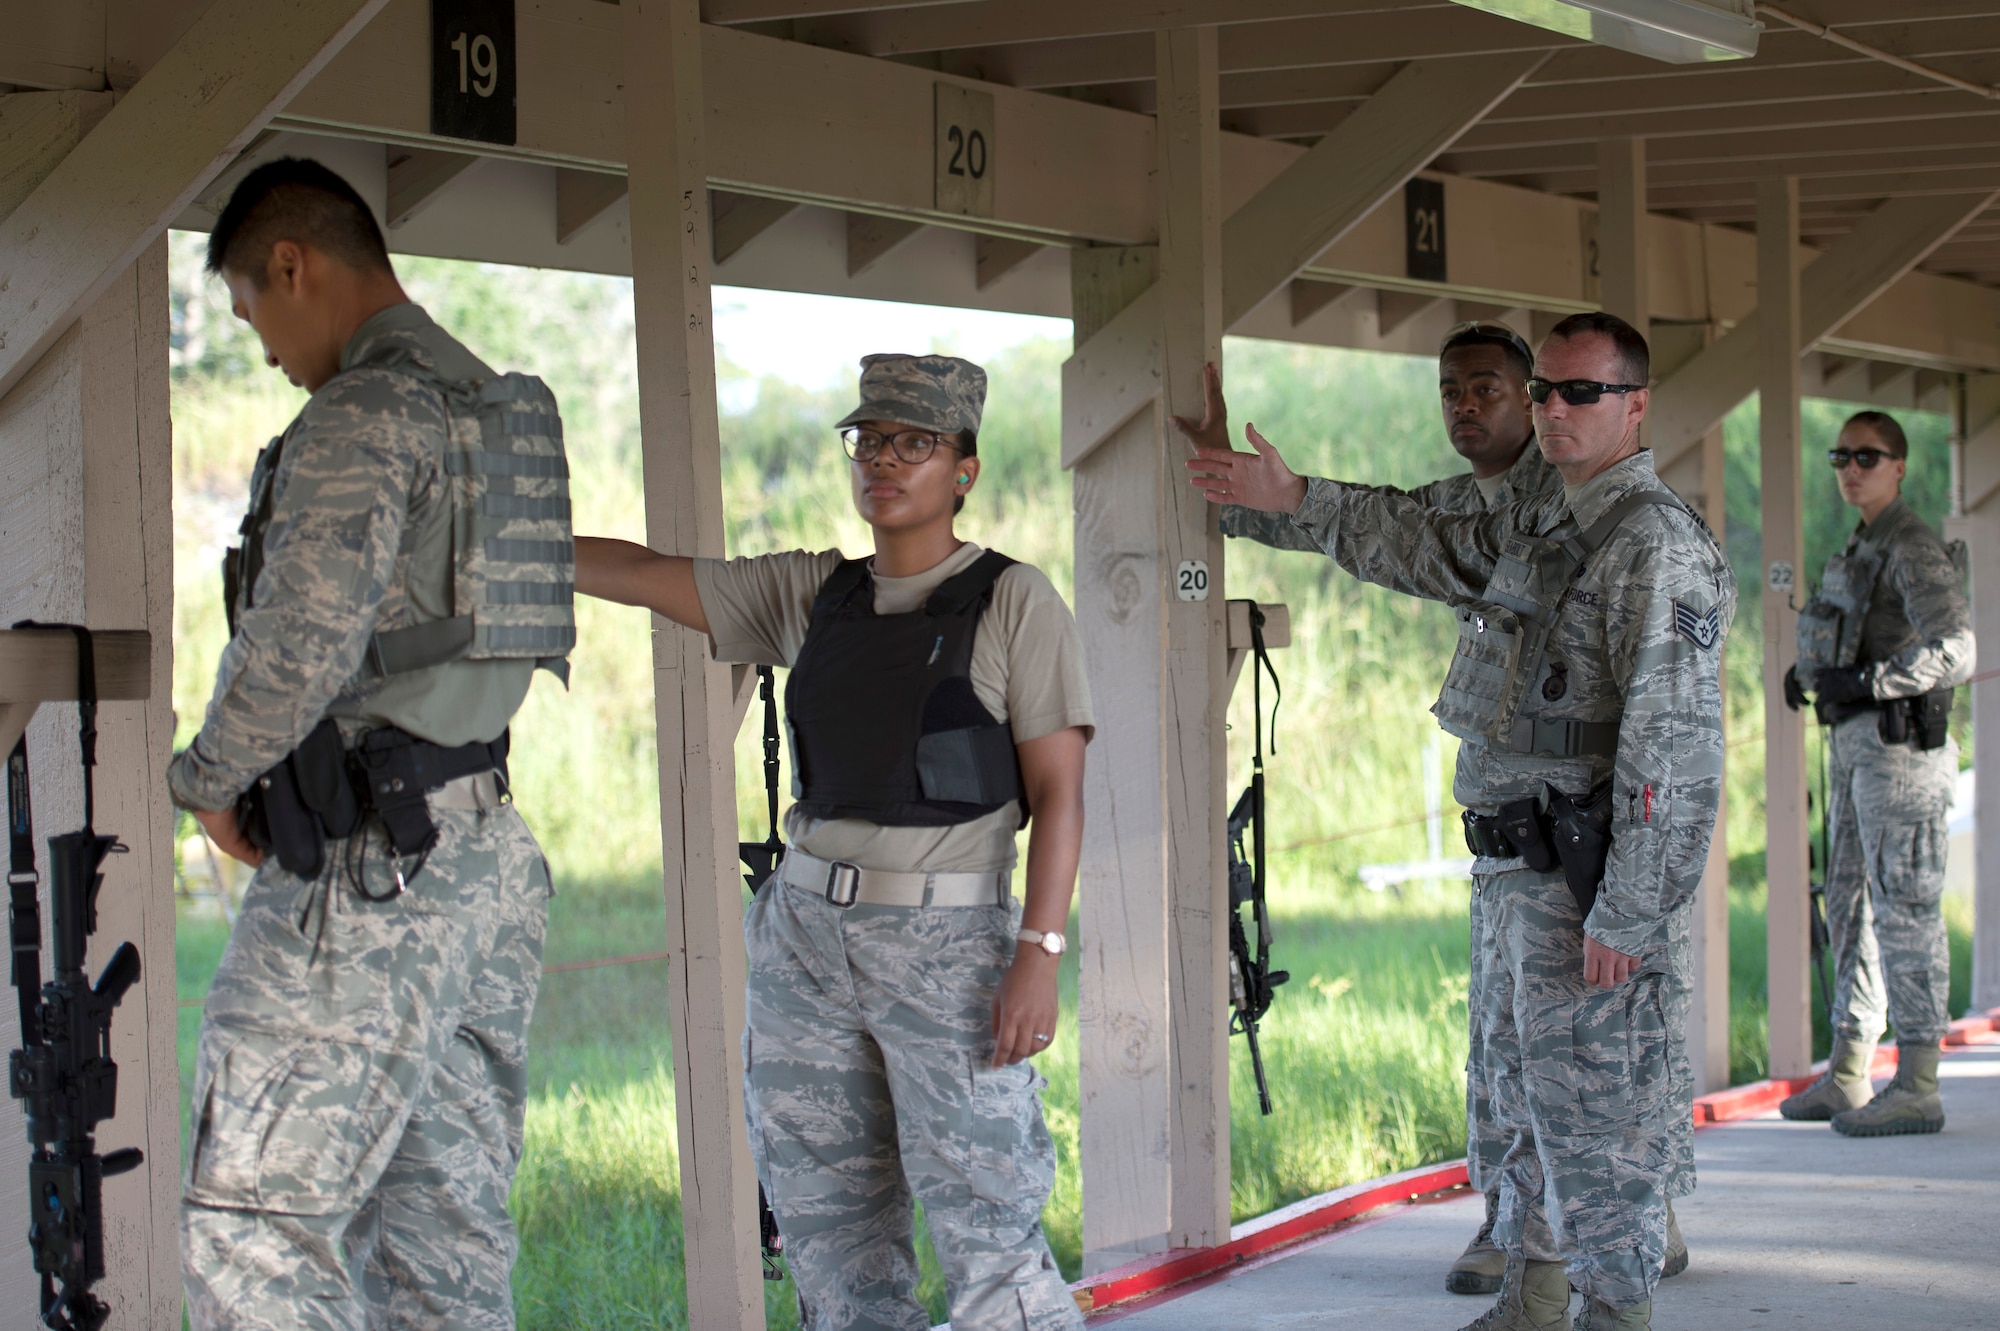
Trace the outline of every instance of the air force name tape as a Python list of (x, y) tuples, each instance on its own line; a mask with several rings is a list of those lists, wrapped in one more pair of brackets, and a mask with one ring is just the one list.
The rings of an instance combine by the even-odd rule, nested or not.
[(1712, 650), (1721, 636), (1721, 626), (1719, 608), (1712, 608), (1705, 613), (1699, 612), (1677, 598), (1673, 600), (1675, 630), (1702, 650)]

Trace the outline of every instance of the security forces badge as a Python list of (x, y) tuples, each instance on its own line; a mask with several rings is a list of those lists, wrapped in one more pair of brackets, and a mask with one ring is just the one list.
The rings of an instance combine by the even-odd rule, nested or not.
[(1698, 648), (1705, 651), (1713, 649), (1721, 636), (1721, 622), (1718, 606), (1702, 612), (1676, 597), (1672, 602), (1675, 630)]

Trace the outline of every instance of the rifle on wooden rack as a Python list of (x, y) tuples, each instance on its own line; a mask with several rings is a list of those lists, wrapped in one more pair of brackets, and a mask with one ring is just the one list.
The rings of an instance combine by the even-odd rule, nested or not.
[[(1261, 708), (1261, 677), (1268, 672), (1273, 682), (1274, 694), (1281, 701), (1281, 687), (1265, 647), (1262, 630), (1265, 620), (1260, 606), (1249, 603), (1252, 646), (1253, 707), (1256, 719), (1252, 779), (1228, 817), (1231, 1034), (1244, 1034), (1249, 1048), (1261, 1112), (1268, 1116), (1273, 1110), (1259, 1040), (1259, 1023), (1273, 1002), (1275, 988), (1289, 980), (1288, 972), (1271, 968), (1272, 933), (1266, 903), (1265, 782), (1263, 759), (1263, 716)], [(1241, 912), (1248, 906), (1257, 945), (1252, 949)], [(1251, 841), (1246, 854), (1245, 837)]]
[(14, 627), (71, 627), (78, 643), (80, 738), (83, 767), (84, 821), (82, 830), (48, 838), (53, 977), (45, 986), (40, 979), (41, 930), (25, 735), (7, 760), (10, 845), (10, 922), (12, 981), (18, 992), (23, 1047), (10, 1054), (9, 1091), (23, 1106), (31, 1146), (29, 1246), (41, 1283), (41, 1322), (56, 1331), (99, 1331), (111, 1311), (89, 1288), (105, 1275), (102, 1180), (140, 1166), (144, 1155), (134, 1147), (99, 1156), (93, 1138), (98, 1125), (116, 1113), (117, 1069), (110, 1052), (111, 1014), (142, 972), (139, 953), (130, 942), (122, 942), (93, 986), (84, 969), (89, 936), (96, 930), (96, 902), (106, 856), (126, 849), (115, 836), (94, 831), (96, 685), (91, 635), (82, 627), (21, 623)]

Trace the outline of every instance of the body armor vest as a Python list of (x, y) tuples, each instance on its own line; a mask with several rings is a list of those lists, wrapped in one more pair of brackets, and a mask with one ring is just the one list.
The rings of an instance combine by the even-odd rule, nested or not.
[(1524, 696), (1539, 673), (1565, 595), (1586, 562), (1630, 513), (1649, 505), (1684, 507), (1666, 490), (1641, 489), (1620, 499), (1588, 529), (1566, 539), (1515, 534), (1505, 538), (1480, 604), (1458, 609), (1459, 639), (1441, 694), (1432, 710), (1443, 729), (1459, 738), (1483, 741), (1492, 751), (1542, 757), (1609, 756), (1615, 754), (1620, 716), (1559, 717), (1564, 690), (1531, 701)]
[(807, 632), (786, 686), (786, 722), (793, 759), (793, 794), (801, 810), (816, 818), (855, 818), (886, 826), (948, 826), (976, 820), (1023, 796), (1011, 727), (996, 720), (975, 694), (969, 674), (975, 634), (999, 576), (1016, 561), (990, 550), (935, 589), (920, 609), (897, 615), (874, 614), (874, 584), (865, 560), (844, 560), (827, 579), (814, 600)]
[(1859, 660), (1859, 649), (1876, 582), (1887, 559), (1884, 551), (1872, 540), (1853, 538), (1843, 552), (1829, 560), (1819, 585), (1800, 612), (1796, 627), (1797, 669), (1799, 679), (1809, 681), (1823, 668), (1854, 666)]
[[(440, 462), (451, 512), (452, 616), (374, 634), (363, 668), (382, 677), (460, 660), (530, 659), (568, 681), (567, 655), (575, 644), (574, 557), (567, 463), (557, 402), (540, 378), (514, 373), (463, 383), (444, 380), (413, 358), (378, 361), (410, 374), (441, 394), (450, 429)], [(239, 611), (251, 604), (272, 509), (275, 476), (284, 443), (282, 436), (264, 448), (253, 473), (250, 508), (241, 528), (243, 543), (224, 558), (225, 602), (233, 635)]]

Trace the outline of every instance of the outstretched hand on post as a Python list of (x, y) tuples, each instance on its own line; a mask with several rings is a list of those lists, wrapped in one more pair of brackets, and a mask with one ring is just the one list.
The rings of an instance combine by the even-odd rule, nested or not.
[(1260, 511), (1294, 513), (1305, 499), (1306, 481), (1291, 470), (1272, 444), (1251, 425), (1245, 425), (1246, 438), (1255, 451), (1247, 453), (1225, 448), (1197, 447), (1195, 456), (1184, 463), (1190, 473), (1190, 481), (1210, 502), (1235, 504)]

